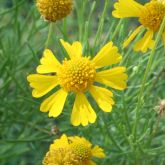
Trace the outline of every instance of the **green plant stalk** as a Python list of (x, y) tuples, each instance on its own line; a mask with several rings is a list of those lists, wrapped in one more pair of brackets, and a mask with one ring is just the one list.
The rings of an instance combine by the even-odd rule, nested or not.
[(88, 40), (89, 37), (88, 37), (90, 29), (90, 23), (92, 15), (96, 5), (96, 1), (95, 0), (92, 4), (91, 9), (89, 13), (89, 15), (88, 19), (85, 24), (85, 29), (84, 27), (85, 31), (84, 29), (85, 33), (84, 31), (84, 38), (83, 36), (84, 40), (83, 38), (83, 44), (86, 44), (86, 40), (87, 42)]
[(106, 0), (105, 3), (103, 11), (100, 19), (98, 28), (94, 42), (94, 46), (93, 49), (94, 51), (97, 46), (98, 39), (100, 38), (102, 30), (103, 30), (104, 22), (107, 10), (109, 2), (109, 0)]
[(111, 41), (112, 40), (113, 41), (120, 30), (121, 26), (123, 22), (123, 18), (122, 20), (121, 18), (117, 25), (113, 34), (112, 35)]
[(146, 82), (151, 69), (152, 64), (154, 57), (156, 49), (157, 46), (161, 38), (161, 36), (165, 27), (165, 16), (158, 32), (155, 42), (155, 44), (152, 50), (151, 51), (147, 65), (144, 75), (142, 82), (142, 85), (138, 96), (138, 100), (136, 108), (136, 117), (133, 129), (133, 134), (135, 139), (136, 139), (137, 129), (137, 128), (139, 121), (141, 109), (142, 102), (144, 89), (145, 87)]
[(18, 4), (17, 4), (13, 6), (13, 7), (6, 10), (0, 13), (0, 16), (11, 12), (17, 8), (24, 4), (25, 0), (20, 1)]
[(48, 48), (50, 41), (53, 30), (53, 23), (52, 21), (49, 25), (49, 27), (47, 39), (45, 43), (45, 49)]
[(105, 116), (103, 113), (103, 119), (102, 120), (104, 124), (105, 128), (106, 131), (108, 136), (112, 142), (116, 147), (119, 151), (123, 151), (122, 147), (119, 145), (113, 136), (110, 132), (110, 131), (106, 122)]
[(78, 3), (77, 1), (75, 5), (76, 5), (77, 18), (79, 31), (79, 37), (78, 35), (79, 41), (81, 41), (82, 43), (83, 30), (84, 14), (86, 6), (87, 0), (83, 0), (82, 3), (82, 7), (80, 8), (78, 7)]

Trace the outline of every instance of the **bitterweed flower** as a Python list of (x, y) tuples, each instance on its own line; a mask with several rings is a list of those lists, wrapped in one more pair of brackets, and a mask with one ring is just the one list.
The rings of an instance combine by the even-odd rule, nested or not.
[[(123, 45), (125, 47), (127, 47), (134, 38), (144, 29), (146, 31), (143, 37), (135, 43), (134, 48), (135, 51), (142, 51), (143, 53), (147, 51), (149, 48), (152, 49), (154, 45), (154, 36), (159, 29), (164, 17), (165, 17), (165, 1), (163, 0), (152, 0), (144, 5), (142, 5), (134, 0), (119, 0), (119, 1), (115, 3), (114, 8), (115, 6), (115, 9), (112, 14), (113, 14), (114, 17), (120, 18), (133, 17), (137, 17), (141, 25), (137, 27), (135, 31), (126, 39)], [(162, 36), (165, 46), (165, 28)]]
[(121, 66), (105, 70), (100, 70), (100, 68), (121, 62), (122, 56), (118, 52), (118, 48), (114, 46), (112, 42), (110, 42), (103, 47), (92, 60), (89, 56), (82, 56), (82, 46), (80, 42), (75, 42), (71, 45), (63, 40), (60, 40), (63, 46), (68, 54), (70, 58), (69, 59), (65, 58), (61, 63), (56, 59), (51, 50), (47, 49), (45, 50), (42, 58), (41, 59), (41, 65), (38, 66), (37, 69), (38, 74), (32, 74), (27, 77), (31, 87), (34, 88), (32, 93), (33, 97), (38, 98), (46, 94), (54, 88), (60, 86), (59, 90), (47, 98), (41, 105), (40, 110), (43, 112), (49, 112), (49, 117), (56, 117), (60, 115), (62, 111), (67, 97), (69, 93), (73, 92), (76, 96), (71, 116), (71, 123), (75, 126), (82, 124), (84, 127), (90, 123), (94, 123), (96, 119), (96, 114), (95, 112), (89, 103), (85, 95), (86, 92), (90, 92), (93, 97), (101, 109), (106, 112), (111, 112), (114, 102), (112, 98), (114, 94), (109, 90), (101, 86), (100, 84), (104, 84), (115, 89), (122, 90), (126, 88), (127, 73), (125, 75), (126, 68)]
[(51, 143), (49, 150), (46, 154), (46, 156), (45, 156), (43, 161), (43, 165), (78, 165), (78, 160), (75, 159), (75, 155), (74, 154), (70, 149), (70, 148), (67, 136), (65, 135), (61, 135), (63, 136), (59, 139), (56, 139), (52, 145)]
[(51, 144), (49, 150), (46, 155), (43, 161), (43, 165), (96, 165), (96, 164), (92, 159), (93, 157), (100, 158), (104, 158), (105, 156), (103, 149), (98, 146), (94, 146), (87, 140), (85, 138), (76, 136), (68, 137), (64, 134), (65, 135), (62, 135), (60, 139), (55, 140), (53, 144)]
[(36, 3), (36, 5), (40, 13), (44, 19), (49, 21), (54, 22), (58, 20), (60, 20), (68, 15), (69, 15), (72, 10), (73, 2), (73, 0), (37, 0)]

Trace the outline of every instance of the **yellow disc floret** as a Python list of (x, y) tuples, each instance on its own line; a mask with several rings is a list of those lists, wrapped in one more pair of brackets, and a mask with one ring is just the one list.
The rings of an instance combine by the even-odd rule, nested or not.
[(165, 15), (165, 6), (164, 4), (157, 1), (151, 1), (151, 2), (146, 4), (145, 7), (145, 11), (141, 13), (140, 19), (139, 20), (142, 25), (147, 28), (155, 32), (159, 30), (161, 24)]
[(79, 162), (83, 163), (91, 159), (92, 155), (91, 151), (91, 147), (90, 146), (85, 144), (85, 143), (78, 142), (74, 142), (71, 144), (71, 148), (73, 152), (74, 153), (76, 158)]
[(42, 165), (79, 165), (78, 160), (76, 160), (76, 158), (72, 151), (68, 149), (64, 148), (57, 148), (59, 149), (51, 150), (48, 152), (47, 153), (42, 163), (44, 164)]
[(79, 93), (77, 92), (82, 92), (86, 91), (89, 87), (89, 86), (93, 84), (95, 77), (96, 72), (94, 64), (90, 61), (88, 57), (81, 57), (77, 58), (74, 58), (70, 60), (64, 60), (62, 65), (58, 73), (57, 73), (61, 87), (68, 92), (74, 92)]
[(54, 22), (61, 19), (65, 17), (69, 14), (70, 14), (70, 13), (72, 9), (73, 0), (37, 0), (37, 3), (36, 4), (39, 11), (43, 17), (47, 20)]

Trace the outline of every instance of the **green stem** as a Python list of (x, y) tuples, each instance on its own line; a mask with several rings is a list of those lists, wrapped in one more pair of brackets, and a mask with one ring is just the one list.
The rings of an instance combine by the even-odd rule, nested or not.
[(23, 0), (21, 1), (15, 5), (13, 7), (1, 12), (0, 15), (0, 16), (8, 13), (16, 9), (22, 5), (24, 4), (25, 0)]
[(7, 143), (23, 143), (30, 142), (39, 141), (46, 140), (51, 137), (53, 136), (50, 135), (46, 135), (38, 138), (26, 139), (13, 139), (9, 140), (9, 139), (2, 140), (1, 139), (0, 144)]
[(119, 32), (120, 29), (123, 22), (123, 18), (122, 20), (121, 18), (117, 25), (113, 34), (112, 35), (111, 41), (112, 40), (113, 41), (116, 36)]
[(50, 41), (53, 30), (53, 23), (51, 22), (49, 26), (48, 34), (47, 39), (45, 43), (45, 49), (48, 48)]
[(93, 49), (94, 51), (97, 46), (98, 39), (100, 39), (101, 33), (103, 29), (104, 25), (104, 22), (107, 10), (109, 2), (109, 0), (105, 0), (104, 8), (100, 19), (98, 28), (94, 42), (94, 45)]
[(103, 119), (104, 127), (106, 130), (108, 136), (111, 140), (112, 142), (116, 147), (119, 151), (123, 151), (123, 150), (119, 144), (118, 144), (113, 136), (110, 132), (109, 128), (106, 122), (105, 116), (103, 114)]
[(141, 109), (143, 97), (143, 94), (145, 87), (146, 82), (151, 69), (152, 64), (154, 57), (156, 49), (157, 46), (161, 38), (161, 36), (165, 27), (165, 16), (164, 18), (160, 28), (157, 36), (155, 42), (155, 44), (152, 50), (151, 51), (147, 65), (144, 75), (142, 82), (142, 85), (138, 96), (138, 100), (136, 108), (136, 117), (134, 126), (133, 130), (133, 134), (136, 140), (137, 128), (139, 121)]

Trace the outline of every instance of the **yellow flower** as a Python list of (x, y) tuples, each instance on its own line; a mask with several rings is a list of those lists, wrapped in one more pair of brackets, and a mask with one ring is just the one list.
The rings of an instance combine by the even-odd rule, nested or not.
[(79, 165), (78, 162), (79, 161), (75, 159), (75, 155), (74, 154), (70, 149), (70, 148), (67, 136), (65, 135), (64, 135), (59, 139), (55, 140), (53, 144), (50, 145), (50, 148), (45, 157), (43, 161), (43, 165)]
[[(144, 35), (140, 40), (135, 43), (134, 48), (135, 51), (139, 51), (146, 52), (148, 48), (152, 48), (154, 44), (154, 39), (153, 41), (154, 35), (159, 29), (165, 15), (165, 1), (163, 0), (153, 0), (148, 3), (147, 3), (144, 5), (142, 5), (133, 0), (119, 0), (119, 2), (116, 2), (114, 6), (116, 8), (115, 9), (112, 14), (113, 14), (113, 16), (118, 18), (133, 17), (137, 17), (141, 25), (138, 27), (136, 29), (124, 43), (123, 47), (127, 47), (134, 38), (144, 29), (146, 30), (145, 34)], [(165, 29), (162, 35), (162, 37), (165, 45)]]
[[(30, 83), (30, 85), (33, 89), (32, 95), (37, 98), (41, 97), (59, 85), (61, 88), (56, 92), (47, 98), (41, 105), (40, 110), (43, 112), (49, 112), (49, 117), (56, 117), (60, 115), (63, 109), (68, 93), (72, 92), (76, 94), (76, 96), (71, 116), (71, 123), (75, 126), (82, 124), (84, 127), (90, 123), (94, 123), (96, 119), (96, 114), (95, 112), (89, 103), (84, 93), (89, 91), (101, 109), (106, 112), (111, 112), (112, 106), (114, 102), (112, 98), (113, 97), (113, 93), (107, 89), (100, 86), (100, 83), (104, 84), (115, 89), (122, 90), (126, 88), (126, 83), (127, 75), (124, 73), (126, 69), (125, 67), (117, 67), (110, 69), (100, 71), (100, 67), (101, 68), (115, 64), (121, 61), (122, 57), (118, 52), (118, 48), (114, 46), (112, 42), (110, 42), (103, 47), (92, 60), (88, 57), (82, 56), (82, 46), (80, 42), (75, 42), (71, 45), (65, 41), (61, 40), (63, 46), (68, 54), (70, 58), (68, 59), (64, 59), (62, 63), (58, 61), (50, 50), (46, 49), (41, 60), (41, 64), (37, 68), (37, 72), (40, 74), (33, 74), (28, 76), (27, 79)], [(93, 83), (97, 81), (97, 84)]]
[(96, 146), (92, 147), (92, 144), (84, 138), (82, 137), (74, 136), (76, 137), (70, 137), (68, 138), (71, 143), (70, 142), (70, 147), (72, 151), (72, 152), (74, 155), (76, 160), (78, 160), (79, 164), (80, 165), (96, 165), (92, 159), (93, 157), (100, 158), (104, 158), (105, 156), (103, 149), (98, 146)]
[(73, 0), (37, 0), (36, 3), (36, 5), (39, 11), (43, 17), (47, 20), (54, 22), (58, 20), (60, 20), (68, 15), (69, 15), (72, 10)]
[(94, 157), (100, 158), (104, 158), (105, 156), (103, 149), (98, 146), (96, 146), (92, 147), (92, 144), (84, 138), (76, 136), (68, 137), (65, 135), (61, 135), (63, 136), (59, 139), (55, 140), (53, 144), (51, 144), (49, 150), (46, 155), (43, 161), (43, 164), (46, 165), (96, 165), (92, 159)]

